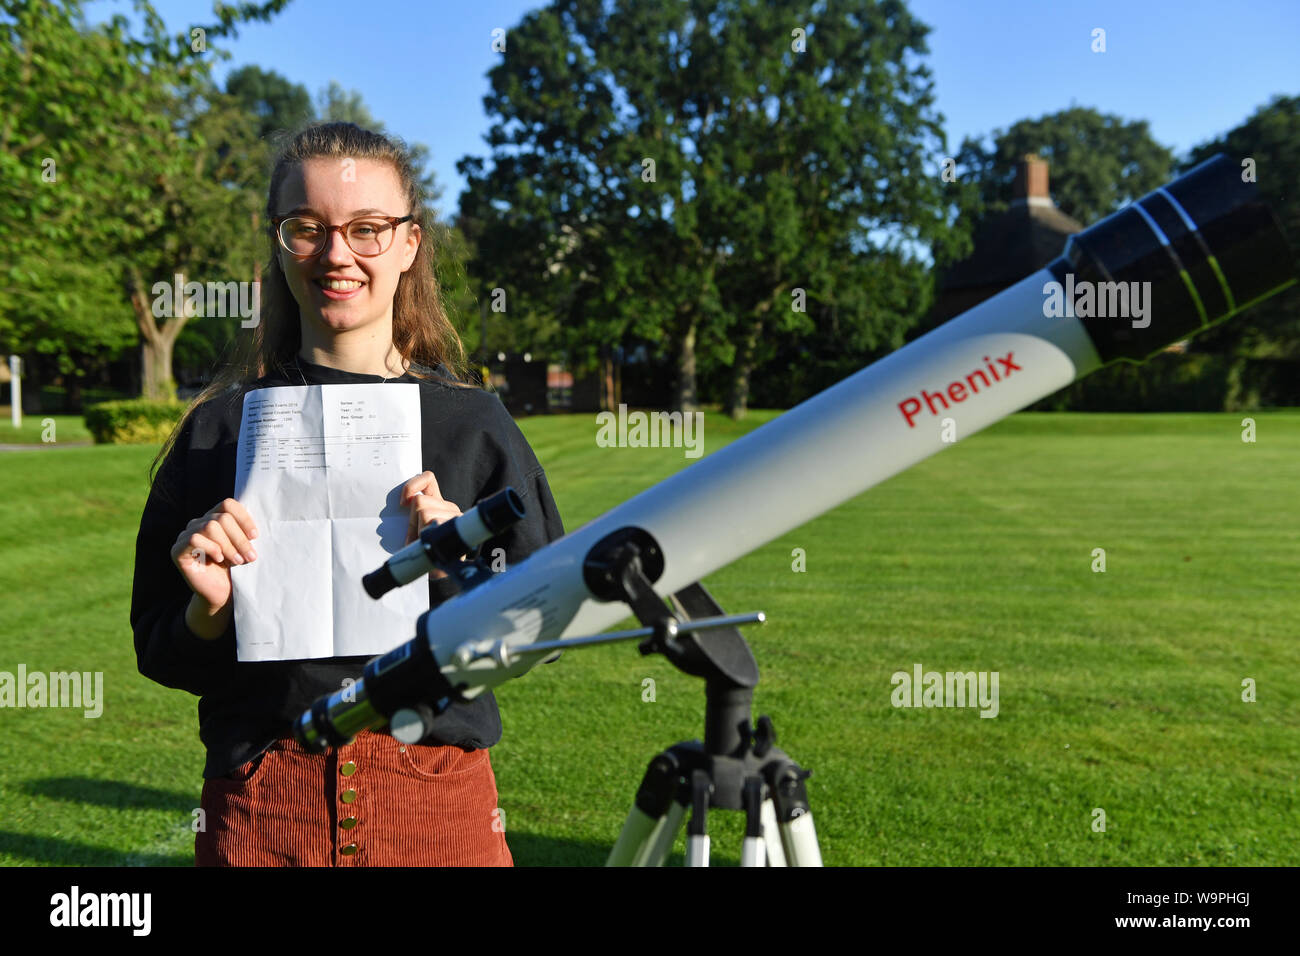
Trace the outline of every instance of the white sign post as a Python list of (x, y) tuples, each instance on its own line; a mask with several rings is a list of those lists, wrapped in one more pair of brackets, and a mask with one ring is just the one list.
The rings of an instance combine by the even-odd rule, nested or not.
[(21, 425), (21, 385), (20, 381), (21, 359), (16, 355), (9, 355), (9, 366), (11, 374), (11, 422), (16, 431)]

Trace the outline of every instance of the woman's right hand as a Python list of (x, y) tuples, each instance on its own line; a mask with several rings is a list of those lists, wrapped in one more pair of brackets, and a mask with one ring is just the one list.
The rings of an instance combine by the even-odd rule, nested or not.
[(232, 590), (230, 566), (257, 558), (249, 539), (257, 537), (258, 532), (251, 515), (243, 505), (235, 499), (227, 497), (203, 515), (190, 521), (177, 539), (171, 551), (172, 560), (192, 590), (215, 612), (229, 604)]

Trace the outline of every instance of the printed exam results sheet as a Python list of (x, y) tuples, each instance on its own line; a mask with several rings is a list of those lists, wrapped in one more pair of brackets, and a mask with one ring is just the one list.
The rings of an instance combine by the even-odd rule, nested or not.
[(381, 654), (412, 638), (417, 617), (430, 607), (426, 580), (392, 590), (377, 602), (365, 592), (361, 579), (404, 546), (410, 511), (399, 504), (401, 485), (422, 471), (419, 385), (379, 383), (272, 387), (250, 391), (245, 395), (238, 446), (234, 497), (248, 509), (260, 534), (253, 542), (257, 560), (231, 568), (239, 661), (269, 661)]

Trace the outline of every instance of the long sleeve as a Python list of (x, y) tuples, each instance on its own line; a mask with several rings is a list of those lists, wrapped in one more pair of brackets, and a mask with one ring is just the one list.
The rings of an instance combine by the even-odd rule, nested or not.
[(209, 641), (196, 636), (185, 623), (185, 612), (193, 593), (170, 557), (171, 548), (189, 521), (203, 513), (189, 502), (185, 461), (194, 427), (193, 414), (157, 474), (144, 508), (137, 540), (130, 618), (140, 674), (164, 686), (181, 689), (200, 696), (222, 684), (235, 657), (233, 624), (222, 637)]
[(500, 453), (496, 466), (478, 496), (478, 501), (510, 485), (521, 495), (525, 510), (525, 517), (499, 538), (491, 539), (480, 548), (480, 554), (491, 562), (494, 548), (503, 547), (507, 564), (513, 566), (547, 544), (564, 536), (565, 532), (561, 517), (543, 469), (516, 423), (497, 398), (493, 395), (494, 407), (493, 435), (500, 441)]

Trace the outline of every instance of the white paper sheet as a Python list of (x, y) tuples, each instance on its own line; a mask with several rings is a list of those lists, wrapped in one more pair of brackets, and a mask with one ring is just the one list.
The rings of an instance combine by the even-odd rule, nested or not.
[(376, 602), (365, 592), (361, 579), (404, 546), (410, 508), (399, 504), (402, 485), (423, 470), (419, 385), (379, 383), (273, 387), (251, 391), (245, 395), (238, 446), (234, 497), (248, 509), (260, 534), (252, 543), (258, 559), (231, 568), (238, 661), (265, 661), (381, 654), (412, 638), (417, 617), (430, 608), (427, 578), (393, 590)]

